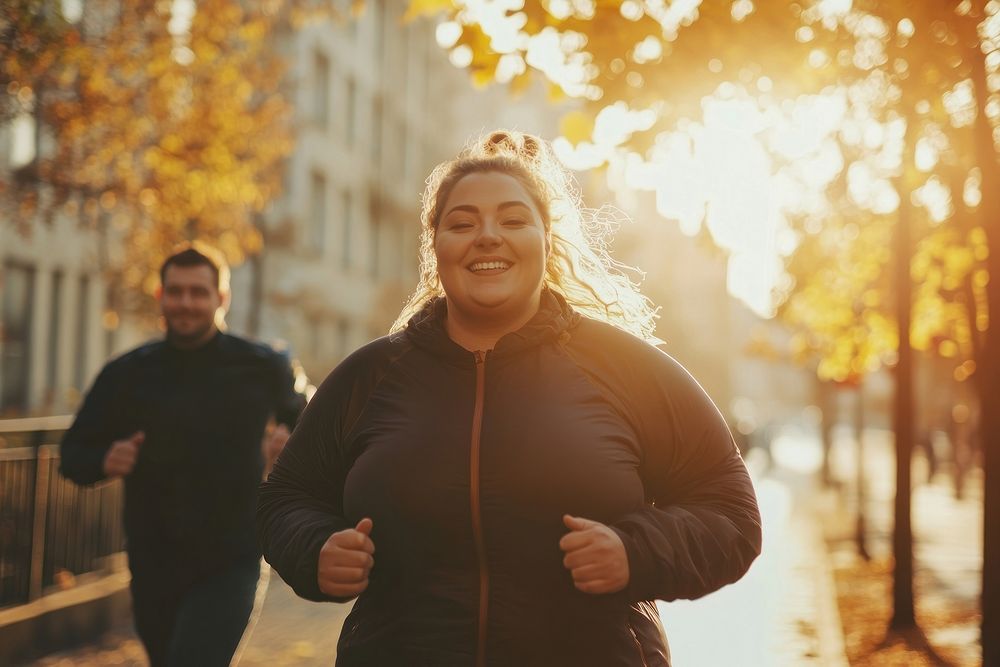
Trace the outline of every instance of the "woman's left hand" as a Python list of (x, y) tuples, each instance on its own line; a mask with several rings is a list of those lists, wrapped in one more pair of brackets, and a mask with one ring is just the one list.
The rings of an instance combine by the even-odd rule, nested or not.
[(563, 564), (572, 574), (575, 587), (580, 591), (593, 594), (615, 593), (624, 589), (628, 584), (630, 575), (627, 554), (624, 545), (616, 532), (604, 524), (583, 518), (564, 515), (563, 520), (570, 532), (561, 538), (559, 545), (565, 553)]

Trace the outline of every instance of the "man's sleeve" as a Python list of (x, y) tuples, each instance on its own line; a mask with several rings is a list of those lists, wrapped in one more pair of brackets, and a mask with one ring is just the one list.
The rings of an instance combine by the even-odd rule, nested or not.
[(105, 478), (103, 471), (103, 459), (113, 440), (113, 422), (116, 412), (114, 404), (115, 386), (117, 373), (112, 363), (104, 367), (85, 397), (83, 404), (70, 428), (63, 437), (60, 448), (60, 470), (63, 476), (78, 484), (85, 485), (93, 484)]
[(296, 389), (296, 371), (286, 355), (276, 352), (274, 357), (277, 371), (277, 397), (274, 409), (276, 422), (287, 426), (289, 431), (293, 430), (306, 403), (305, 394)]

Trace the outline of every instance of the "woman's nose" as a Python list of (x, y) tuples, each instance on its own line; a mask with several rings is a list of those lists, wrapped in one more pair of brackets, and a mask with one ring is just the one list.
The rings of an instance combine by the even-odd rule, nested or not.
[(498, 245), (502, 242), (502, 238), (499, 232), (499, 225), (490, 221), (486, 221), (480, 228), (476, 240), (477, 246), (484, 246), (488, 247)]

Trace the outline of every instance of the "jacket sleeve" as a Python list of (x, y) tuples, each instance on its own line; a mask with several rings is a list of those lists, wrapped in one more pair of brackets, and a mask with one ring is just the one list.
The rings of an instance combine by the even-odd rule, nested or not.
[(277, 394), (274, 409), (275, 421), (288, 427), (290, 431), (294, 429), (306, 402), (305, 396), (301, 392), (296, 390), (296, 373), (286, 355), (275, 352), (274, 359), (277, 381)]
[(118, 421), (115, 400), (119, 371), (116, 363), (112, 362), (104, 367), (85, 397), (83, 404), (69, 430), (65, 433), (60, 446), (60, 471), (63, 476), (80, 485), (90, 485), (104, 479), (103, 464), (104, 457), (116, 436), (115, 425)]
[(330, 535), (353, 525), (343, 515), (343, 486), (348, 469), (343, 459), (340, 447), (343, 406), (349, 401), (352, 383), (338, 369), (327, 378), (306, 407), (296, 427), (259, 492), (257, 514), (257, 531), (264, 557), (300, 597), (316, 601), (335, 600), (319, 591), (317, 577), (319, 552)]
[(761, 521), (752, 481), (722, 415), (701, 387), (677, 361), (649, 346), (624, 369), (627, 378), (622, 382), (625, 399), (623, 409), (630, 413), (643, 450), (640, 471), (648, 504), (643, 509), (624, 516), (612, 526), (622, 539), (628, 555), (630, 570), (629, 597), (634, 600), (699, 598), (741, 578), (761, 550)]

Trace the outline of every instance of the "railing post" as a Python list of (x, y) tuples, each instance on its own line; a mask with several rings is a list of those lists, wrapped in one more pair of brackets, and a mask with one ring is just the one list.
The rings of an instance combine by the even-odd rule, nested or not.
[(28, 598), (30, 602), (41, 597), (43, 576), (46, 523), (49, 494), (50, 474), (50, 460), (52, 456), (47, 448), (40, 446), (36, 443), (35, 449), (36, 471), (35, 480), (31, 554)]

